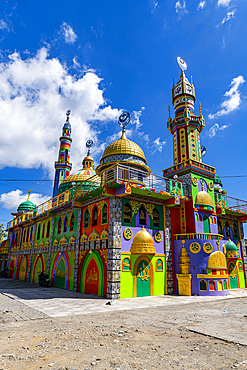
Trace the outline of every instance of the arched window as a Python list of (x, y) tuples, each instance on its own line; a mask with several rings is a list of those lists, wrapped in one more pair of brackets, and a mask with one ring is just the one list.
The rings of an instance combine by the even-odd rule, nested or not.
[(70, 227), (69, 231), (71, 232), (75, 230), (74, 229), (75, 217), (73, 213), (72, 214), (70, 220)]
[(129, 203), (126, 203), (124, 206), (124, 222), (127, 223), (131, 223), (132, 221), (132, 209)]
[(64, 221), (63, 229), (63, 233), (66, 233), (67, 231), (68, 222), (68, 218), (66, 214)]
[(215, 291), (216, 290), (216, 286), (215, 281), (211, 280), (209, 282), (209, 290), (211, 291)]
[(32, 241), (33, 230), (33, 226), (32, 225), (30, 232), (30, 241)]
[(84, 228), (88, 228), (89, 224), (89, 212), (87, 208), (84, 214)]
[(29, 228), (27, 229), (26, 238), (26, 242), (30, 241), (29, 240)]
[(210, 224), (213, 224), (213, 218), (212, 217), (208, 218), (210, 219)]
[(223, 286), (222, 281), (218, 280), (220, 281), (217, 281), (217, 287), (218, 291), (223, 291)]
[(200, 280), (199, 285), (200, 290), (203, 291), (207, 291), (207, 282), (204, 280)]
[(199, 217), (197, 213), (195, 213), (195, 221), (199, 221)]
[(60, 234), (61, 232), (61, 227), (62, 225), (61, 216), (58, 221), (58, 227), (57, 234)]
[(108, 207), (106, 203), (105, 203), (102, 209), (102, 224), (106, 224), (107, 222), (108, 216), (107, 218), (108, 214)]
[(20, 231), (18, 231), (16, 235), (16, 245), (18, 245), (20, 241)]
[(237, 222), (234, 222), (233, 227), (233, 233), (234, 239), (238, 239), (238, 227)]
[(40, 238), (40, 224), (38, 224), (37, 233), (37, 240), (41, 239)]
[(139, 221), (140, 225), (146, 225), (146, 210), (144, 206), (142, 205), (139, 210)]
[(210, 225), (208, 216), (204, 215), (203, 218), (203, 223), (204, 233), (210, 233)]
[(65, 162), (69, 161), (68, 160), (68, 150), (66, 148), (65, 153)]
[(44, 222), (42, 229), (42, 237), (41, 237), (43, 240), (45, 233), (45, 224)]
[(203, 221), (202, 216), (203, 215), (199, 214), (199, 221), (202, 222)]
[(97, 226), (97, 222), (98, 212), (97, 206), (95, 206), (93, 210), (93, 213), (92, 226)]
[(153, 216), (153, 223), (154, 227), (159, 227), (160, 225), (159, 215), (159, 211), (155, 208), (154, 207)]
[(228, 222), (226, 222), (225, 229), (226, 233), (226, 237), (229, 238), (231, 237), (230, 227)]
[(213, 221), (216, 226), (216, 218), (214, 216)]
[(23, 233), (22, 242), (24, 243), (25, 242), (26, 232), (26, 228)]
[(46, 234), (46, 238), (49, 238), (50, 234), (50, 221), (48, 221), (47, 225)]
[(223, 235), (221, 222), (219, 220), (217, 221), (218, 225), (218, 233), (221, 235)]
[(228, 288), (227, 282), (228, 281), (224, 280), (224, 290), (227, 290)]

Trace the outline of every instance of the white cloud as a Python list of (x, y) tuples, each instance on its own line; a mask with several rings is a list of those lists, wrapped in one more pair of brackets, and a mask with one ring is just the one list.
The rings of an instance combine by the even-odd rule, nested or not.
[(61, 32), (63, 33), (65, 40), (66, 43), (70, 43), (72, 44), (76, 41), (77, 37), (77, 36), (70, 25), (68, 23), (64, 22), (63, 23), (61, 26)]
[(9, 31), (9, 27), (8, 27), (6, 22), (2, 19), (0, 19), (0, 30), (4, 30)]
[(232, 11), (227, 13), (226, 17), (222, 20), (222, 24), (223, 24), (228, 21), (232, 18), (235, 18), (234, 15), (237, 9), (235, 9)]
[(179, 15), (179, 19), (180, 18), (185, 14), (189, 12), (187, 10), (186, 7), (186, 2), (185, 0), (181, 2), (180, 0), (176, 2), (175, 7), (176, 13), (180, 14)]
[(218, 1), (217, 5), (220, 6), (226, 7), (229, 6), (231, 0), (218, 0)]
[(165, 141), (161, 141), (161, 139), (162, 138), (158, 137), (154, 140), (153, 145), (154, 143), (154, 151), (151, 153), (153, 154), (157, 151), (161, 152), (162, 151), (164, 146), (167, 142), (165, 139)]
[[(24, 194), (22, 190), (16, 189), (18, 190), (14, 190), (7, 193), (2, 193), (0, 197), (0, 203), (3, 208), (12, 210), (16, 211), (19, 205), (23, 202), (27, 200), (27, 194)], [(30, 201), (37, 205), (41, 204), (51, 198), (38, 193), (31, 193), (30, 197)]]
[(200, 3), (198, 5), (197, 10), (204, 9), (206, 6), (206, 1), (200, 1)]
[(212, 119), (219, 117), (223, 115), (226, 115), (239, 108), (239, 106), (241, 102), (241, 96), (239, 90), (238, 90), (241, 85), (245, 82), (244, 77), (240, 75), (239, 77), (233, 78), (233, 79), (230, 85), (231, 87), (229, 91), (226, 91), (224, 95), (226, 98), (221, 104), (221, 109), (217, 112), (214, 114), (209, 114), (209, 118)]
[(152, 1), (151, 7), (152, 7), (151, 13), (152, 12), (153, 13), (158, 5), (158, 1)]
[(91, 137), (95, 143), (92, 152), (93, 156), (101, 150), (97, 146), (97, 126), (94, 121), (105, 122), (114, 121), (119, 114), (118, 109), (112, 109), (106, 102), (103, 96), (103, 90), (99, 88), (100, 78), (92, 71), (85, 71), (81, 78), (70, 75), (66, 65), (62, 65), (57, 58), (49, 58), (47, 48), (41, 48), (36, 55), (23, 60), (18, 53), (10, 54), (8, 63), (0, 62), (0, 123), (1, 127), (0, 148), (1, 168), (6, 166), (24, 168), (41, 168), (48, 172), (53, 179), (54, 174), (54, 161), (58, 159), (59, 139), (66, 116), (65, 112), (71, 108), (72, 143), (71, 158), (73, 165), (73, 172), (81, 167), (81, 162), (86, 153), (85, 142)]
[(208, 134), (208, 136), (211, 138), (213, 138), (216, 134), (218, 131), (222, 131), (224, 130), (232, 124), (230, 124), (221, 126), (220, 127), (218, 123), (216, 123), (209, 129)]

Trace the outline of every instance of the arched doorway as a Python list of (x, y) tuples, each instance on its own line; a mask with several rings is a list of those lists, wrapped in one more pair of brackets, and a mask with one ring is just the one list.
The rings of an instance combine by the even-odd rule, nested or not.
[(153, 295), (153, 267), (151, 262), (148, 258), (144, 256), (140, 256), (136, 261), (134, 266), (133, 287), (133, 297), (141, 297)]
[(39, 274), (43, 271), (45, 270), (44, 261), (43, 263), (42, 257), (41, 255), (37, 255), (34, 261), (33, 266), (31, 277), (31, 282), (38, 283), (39, 283)]
[(203, 217), (203, 223), (204, 233), (210, 233), (210, 224), (209, 217), (205, 215)]
[(233, 262), (229, 263), (228, 269), (228, 273), (230, 281), (230, 289), (234, 289), (238, 288), (238, 280), (237, 271), (235, 266)]
[(25, 281), (26, 277), (27, 267), (27, 261), (26, 256), (24, 256), (21, 262), (20, 268), (19, 271), (19, 280), (21, 280)]
[(66, 288), (66, 284), (67, 268), (65, 260), (63, 256), (59, 259), (55, 272), (55, 282), (54, 286), (60, 288), (64, 289)]
[(14, 255), (11, 259), (10, 263), (9, 264), (8, 275), (10, 278), (14, 278), (15, 269), (15, 265), (16, 261)]
[(100, 275), (98, 266), (96, 260), (93, 258), (92, 257), (87, 267), (85, 274), (85, 293), (99, 295), (99, 283)]

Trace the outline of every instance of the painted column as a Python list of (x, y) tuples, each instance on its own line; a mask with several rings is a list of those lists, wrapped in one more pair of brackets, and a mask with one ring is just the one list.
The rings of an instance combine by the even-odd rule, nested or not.
[(53, 233), (54, 221), (54, 217), (52, 218), (51, 227), (50, 241), (49, 246), (48, 256), (47, 265), (47, 272), (45, 272), (49, 275), (50, 260), (51, 256), (51, 251), (52, 243)]
[(28, 276), (27, 281), (30, 281), (30, 275), (32, 260), (33, 251), (34, 243), (36, 232), (36, 228), (37, 224), (35, 223), (33, 226), (32, 244), (30, 254), (30, 256), (28, 270)]
[(171, 223), (170, 208), (166, 207), (165, 210), (165, 227), (166, 247), (166, 269), (167, 289), (167, 294), (173, 294), (173, 270), (172, 251), (171, 231)]
[(245, 241), (244, 237), (244, 233), (243, 226), (242, 222), (239, 222), (240, 236), (241, 241), (241, 245), (243, 260), (244, 265), (245, 281), (247, 287), (247, 257)]
[(18, 251), (16, 253), (16, 260), (15, 269), (15, 273), (13, 278), (16, 279), (17, 267), (17, 266), (19, 259), (20, 250), (22, 241), (23, 229), (22, 227), (21, 231), (19, 244), (18, 249)]
[(115, 197), (110, 197), (109, 208), (109, 224), (108, 247), (108, 252), (107, 275), (107, 298), (114, 299), (120, 298), (120, 282), (121, 260), (121, 244), (122, 204), (122, 199)]
[(75, 253), (74, 270), (73, 287), (73, 291), (77, 291), (77, 286), (78, 268), (78, 260), (80, 244), (80, 232), (81, 214), (81, 207), (78, 211), (77, 222), (76, 238)]

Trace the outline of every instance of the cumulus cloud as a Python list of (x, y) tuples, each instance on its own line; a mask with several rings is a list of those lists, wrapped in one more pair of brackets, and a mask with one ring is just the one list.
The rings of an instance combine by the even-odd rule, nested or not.
[[(6, 193), (2, 193), (0, 197), (0, 203), (2, 207), (6, 209), (15, 210), (18, 208), (19, 204), (27, 200), (27, 194), (24, 194), (22, 190), (17, 189)], [(41, 204), (51, 198), (38, 193), (32, 193), (30, 196), (30, 201), (37, 205)]]
[(219, 6), (228, 7), (230, 3), (231, 0), (218, 0), (217, 6), (218, 5)]
[(64, 22), (63, 23), (61, 26), (61, 31), (64, 36), (66, 44), (67, 43), (73, 44), (76, 40), (78, 38), (73, 29), (68, 23)]
[(223, 24), (228, 21), (232, 18), (236, 18), (234, 16), (237, 9), (235, 9), (232, 11), (227, 13), (226, 17), (224, 17), (223, 21), (222, 19), (222, 24)]
[(15, 52), (9, 56), (9, 62), (0, 62), (0, 123), (1, 127), (0, 146), (1, 168), (6, 166), (24, 168), (41, 168), (49, 173), (52, 179), (54, 175), (54, 161), (58, 159), (59, 139), (66, 116), (65, 112), (70, 108), (72, 112), (70, 118), (73, 140), (71, 154), (71, 158), (74, 170), (81, 168), (81, 162), (86, 153), (85, 142), (91, 137), (96, 144), (93, 151), (94, 155), (98, 154), (97, 141), (98, 127), (94, 121), (105, 123), (116, 119), (119, 114), (118, 109), (113, 109), (106, 102), (103, 96), (103, 91), (99, 86), (101, 80), (95, 72), (83, 70), (84, 74), (78, 78), (70, 74), (68, 68), (56, 58), (49, 58), (47, 48), (41, 48), (36, 55), (23, 60), (19, 54)]
[(231, 124), (221, 126), (220, 127), (218, 123), (216, 123), (209, 129), (208, 134), (208, 136), (211, 138), (213, 138), (216, 134), (218, 131), (222, 131), (229, 127)]
[(186, 8), (186, 1), (184, 0), (185, 1), (180, 1), (180, 0), (176, 2), (175, 7), (176, 13), (178, 13), (180, 19), (184, 14), (188, 13), (187, 9)]
[(209, 114), (209, 118), (212, 119), (219, 117), (223, 115), (226, 115), (239, 108), (239, 106), (241, 102), (241, 96), (239, 91), (239, 87), (245, 82), (244, 77), (240, 75), (232, 80), (230, 87), (231, 87), (229, 91), (226, 91), (224, 95), (225, 99), (221, 104), (221, 109), (217, 112), (214, 114)]
[(206, 1), (200, 1), (200, 3), (198, 5), (197, 10), (204, 9), (206, 6)]

